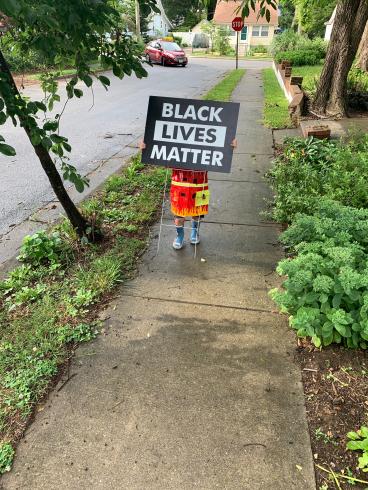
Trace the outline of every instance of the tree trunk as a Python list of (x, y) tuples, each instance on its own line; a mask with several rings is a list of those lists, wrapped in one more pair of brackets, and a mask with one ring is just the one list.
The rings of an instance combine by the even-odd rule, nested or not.
[[(19, 116), (21, 126), (23, 127), (31, 143), (57, 197), (65, 211), (68, 218), (80, 237), (89, 236), (87, 229), (90, 225), (81, 214), (73, 202), (68, 194), (58, 171), (47, 149), (41, 144), (34, 145), (31, 140), (31, 129), (25, 117)], [(11, 92), (11, 96), (16, 103), (16, 99), (21, 97), (12, 75), (0, 49), (0, 72), (5, 74)], [(0, 93), (6, 102), (6, 95), (9, 96), (9, 94), (4, 94)]]
[(347, 78), (359, 46), (368, 17), (368, 4), (367, 0), (339, 0), (329, 45), (313, 105), (314, 112), (321, 115), (327, 115), (339, 118), (347, 116)]
[(357, 65), (361, 70), (368, 71), (368, 24), (367, 22), (365, 29), (360, 45), (358, 51), (358, 58)]

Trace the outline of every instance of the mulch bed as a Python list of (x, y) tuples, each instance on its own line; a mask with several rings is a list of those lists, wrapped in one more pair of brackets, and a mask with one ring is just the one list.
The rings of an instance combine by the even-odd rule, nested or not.
[[(346, 434), (350, 431), (356, 431), (363, 425), (368, 425), (368, 353), (334, 346), (320, 350), (316, 348), (308, 342), (299, 340), (295, 357), (301, 369), (304, 387), (306, 408), (311, 440), (314, 462), (327, 470), (368, 481), (368, 473), (363, 473), (357, 468), (360, 452), (346, 450), (347, 439)], [(330, 478), (329, 474), (315, 466), (317, 485), (317, 489), (366, 489), (368, 485), (356, 483), (353, 487), (347, 480), (339, 479), (339, 486)]]

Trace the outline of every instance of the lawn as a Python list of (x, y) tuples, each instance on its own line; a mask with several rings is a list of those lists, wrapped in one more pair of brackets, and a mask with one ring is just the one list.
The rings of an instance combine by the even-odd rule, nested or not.
[(221, 81), (208, 92), (203, 98), (205, 100), (209, 100), (228, 101), (230, 98), (233, 91), (245, 73), (245, 69), (232, 70), (222, 81)]
[[(83, 213), (91, 223), (103, 231), (104, 239), (96, 245), (79, 240), (67, 218), (47, 232), (41, 231), (25, 239), (19, 255), (20, 264), (0, 282), (0, 474), (10, 470), (14, 453), (14, 447), (21, 437), (37, 404), (47, 393), (60, 376), (78, 343), (92, 340), (98, 333), (101, 326), (98, 320), (99, 308), (108, 301), (115, 287), (133, 276), (139, 259), (146, 247), (150, 236), (150, 226), (156, 221), (162, 202), (162, 194), (167, 173), (164, 168), (141, 165), (139, 153), (131, 160), (130, 165), (108, 179), (102, 189), (80, 206)], [(229, 100), (232, 92), (246, 70), (233, 70), (206, 95), (203, 99)]]
[(287, 128), (292, 127), (292, 123), (289, 115), (288, 106), (288, 102), (279, 84), (275, 74), (272, 68), (263, 69), (263, 76), (265, 100), (263, 124), (268, 127), (276, 129)]

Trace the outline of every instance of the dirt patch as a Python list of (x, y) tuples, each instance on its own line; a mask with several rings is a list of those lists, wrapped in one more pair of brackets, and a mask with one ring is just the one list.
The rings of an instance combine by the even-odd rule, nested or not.
[[(350, 431), (356, 431), (363, 425), (368, 425), (368, 353), (336, 347), (325, 348), (322, 352), (308, 343), (299, 341), (296, 358), (301, 368), (305, 394), (305, 400), (313, 454), (315, 464), (337, 473), (368, 481), (368, 474), (360, 471), (357, 467), (360, 453), (346, 450), (347, 439), (346, 434)], [(368, 484), (353, 483), (342, 478), (338, 479), (340, 487), (334, 480), (332, 476), (315, 466), (316, 472), (317, 488), (322, 490), (337, 489), (363, 489), (368, 488)]]

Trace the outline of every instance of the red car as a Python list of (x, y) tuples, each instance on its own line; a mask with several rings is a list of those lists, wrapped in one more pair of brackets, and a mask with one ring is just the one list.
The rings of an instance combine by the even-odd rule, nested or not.
[(185, 67), (187, 65), (188, 61), (184, 51), (177, 43), (169, 41), (160, 40), (156, 40), (151, 42), (146, 46), (145, 53), (146, 60), (149, 62), (162, 64), (163, 66), (167, 65), (176, 66), (181, 66)]

